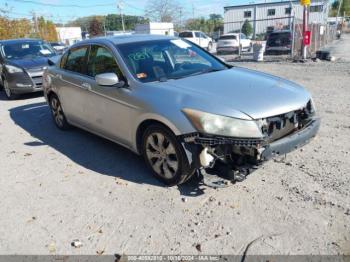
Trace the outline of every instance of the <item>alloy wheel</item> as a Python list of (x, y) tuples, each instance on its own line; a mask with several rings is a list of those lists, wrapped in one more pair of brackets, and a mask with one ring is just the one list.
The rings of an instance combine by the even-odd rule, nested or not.
[(4, 89), (5, 93), (8, 98), (11, 98), (12, 96), (11, 89), (10, 91), (9, 85), (7, 81), (8, 80), (4, 80), (3, 84), (4, 82)]
[(51, 100), (51, 107), (54, 118), (54, 119), (56, 123), (59, 127), (63, 127), (64, 123), (64, 116), (63, 111), (61, 105), (59, 101), (56, 97), (53, 97)]
[(176, 174), (178, 170), (179, 166), (179, 162), (175, 147), (172, 143), (167, 137), (160, 133), (153, 133), (148, 136), (146, 143), (146, 154), (149, 162), (153, 169), (158, 175), (167, 179), (172, 179)]

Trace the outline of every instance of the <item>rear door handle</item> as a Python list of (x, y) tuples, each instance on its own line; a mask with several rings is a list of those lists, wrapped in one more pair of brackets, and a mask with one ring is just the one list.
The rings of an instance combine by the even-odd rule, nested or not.
[(90, 90), (91, 89), (91, 85), (88, 83), (82, 83), (81, 86), (83, 89)]

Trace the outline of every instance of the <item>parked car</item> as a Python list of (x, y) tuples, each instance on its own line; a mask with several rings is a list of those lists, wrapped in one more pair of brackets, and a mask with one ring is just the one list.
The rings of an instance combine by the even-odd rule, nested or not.
[(288, 54), (291, 52), (292, 46), (292, 32), (288, 30), (282, 30), (280, 31), (275, 31), (268, 34), (267, 39), (265, 53), (268, 54)]
[(41, 40), (31, 39), (16, 39), (14, 40), (8, 40), (0, 41), (0, 77), (1, 75), (0, 83), (3, 88), (8, 99), (13, 99), (21, 94), (42, 91), (42, 77), (44, 69), (48, 64), (48, 58), (57, 55), (49, 44)]
[(63, 43), (57, 42), (50, 42), (50, 44), (56, 52), (58, 54), (63, 54), (64, 52), (67, 48)]
[(188, 41), (173, 37), (149, 35), (132, 35), (120, 37), (91, 39), (79, 43), (73, 46), (64, 54), (59, 62), (44, 71), (44, 95), (51, 109), (54, 121), (59, 129), (66, 130), (72, 125), (79, 127), (120, 144), (143, 156), (147, 164), (157, 178), (169, 185), (175, 185), (185, 182), (198, 170), (204, 170), (210, 167), (225, 166), (229, 175), (237, 168), (243, 169), (250, 165), (256, 166), (277, 155), (285, 154), (306, 143), (318, 132), (320, 121), (316, 115), (310, 93), (297, 84), (268, 74), (233, 66), (227, 64)]
[(179, 32), (179, 37), (184, 38), (200, 46), (201, 47), (210, 51), (213, 47), (213, 42), (212, 38), (211, 38), (204, 33), (200, 31), (185, 31), (180, 33)]
[(247, 38), (245, 34), (241, 33), (227, 33), (229, 34), (222, 35), (219, 39), (217, 43), (217, 54), (226, 53), (238, 52), (240, 48), (243, 51), (248, 51), (250, 52), (252, 48), (252, 44), (251, 40)]

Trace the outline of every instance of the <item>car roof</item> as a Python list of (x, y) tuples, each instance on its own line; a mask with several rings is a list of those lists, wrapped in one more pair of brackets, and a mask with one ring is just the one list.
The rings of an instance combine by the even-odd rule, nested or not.
[(41, 39), (22, 38), (20, 39), (14, 39), (2, 40), (1, 39), (0, 44), (12, 44), (24, 42), (32, 42), (45, 41)]
[(224, 34), (220, 36), (229, 36), (234, 35), (232, 36), (237, 36), (240, 34), (238, 33), (226, 33), (228, 34)]
[(291, 30), (276, 30), (278, 31), (273, 31), (269, 34), (273, 34), (286, 33), (291, 33)]
[(176, 37), (160, 35), (139, 34), (133, 34), (135, 35), (123, 35), (104, 37), (98, 37), (90, 39), (84, 40), (76, 44), (77, 45), (89, 44), (96, 43), (104, 43), (108, 42), (114, 44), (123, 44), (139, 42), (148, 41), (160, 40), (179, 39)]

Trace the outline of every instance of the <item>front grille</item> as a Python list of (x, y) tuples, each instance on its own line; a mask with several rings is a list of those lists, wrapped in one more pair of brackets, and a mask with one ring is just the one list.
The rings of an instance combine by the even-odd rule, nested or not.
[(260, 120), (261, 129), (266, 138), (268, 142), (271, 142), (286, 136), (295, 132), (303, 128), (311, 121), (311, 117), (313, 116), (314, 112), (311, 101), (309, 101), (305, 107), (299, 110), (294, 111), (279, 115)]
[(38, 88), (42, 87), (43, 81), (43, 80), (42, 76), (34, 76), (36, 77), (32, 77), (32, 80), (35, 85), (36, 88)]
[(260, 145), (264, 144), (264, 140), (260, 139), (250, 139), (238, 138), (219, 136), (206, 135), (198, 133), (192, 133), (183, 136), (183, 140), (186, 142), (191, 142), (196, 144), (200, 144), (204, 146), (225, 145), (243, 146), (252, 147), (257, 147)]

